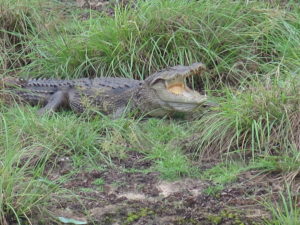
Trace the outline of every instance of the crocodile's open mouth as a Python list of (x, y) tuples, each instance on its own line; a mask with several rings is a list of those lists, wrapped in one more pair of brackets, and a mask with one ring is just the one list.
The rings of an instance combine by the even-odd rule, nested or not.
[(186, 88), (184, 83), (176, 82), (177, 83), (168, 84), (168, 83), (167, 81), (166, 87), (168, 91), (174, 94), (178, 94), (179, 95), (181, 94), (185, 91), (185, 87)]
[(206, 96), (205, 95), (201, 95), (199, 92), (194, 90), (187, 86), (186, 82), (186, 78), (192, 76), (192, 74), (189, 74), (191, 75), (185, 77), (181, 76), (174, 78), (170, 80), (165, 80), (165, 88), (167, 93), (161, 95), (161, 99), (165, 100), (167, 104), (173, 108), (182, 108), (182, 111), (188, 111), (200, 104), (204, 102), (206, 100)]
[(200, 75), (205, 69), (205, 65), (201, 63), (195, 63), (189, 66), (175, 66), (161, 71), (148, 78), (146, 81), (155, 92), (157, 96), (161, 101), (161, 107), (162, 107), (171, 111), (180, 111), (185, 112), (190, 111), (197, 107), (206, 101), (207, 97), (192, 89), (188, 87), (186, 83), (186, 79), (195, 75)]
[[(205, 68), (203, 64), (199, 65), (199, 63), (196, 64), (189, 67), (191, 67), (190, 71), (189, 69), (186, 74), (178, 74), (171, 78), (165, 80), (165, 85), (167, 90), (172, 93), (178, 95), (184, 95), (185, 91), (186, 92), (194, 91), (188, 87), (186, 83), (186, 79), (195, 75), (197, 75), (201, 74), (201, 70), (204, 70)], [(193, 67), (194, 65), (194, 69)]]

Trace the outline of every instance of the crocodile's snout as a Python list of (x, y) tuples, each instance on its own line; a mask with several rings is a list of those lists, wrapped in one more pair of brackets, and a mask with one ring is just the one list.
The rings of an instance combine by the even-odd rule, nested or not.
[(195, 63), (189, 66), (184, 66), (180, 65), (172, 67), (156, 73), (149, 78), (148, 82), (151, 88), (154, 89), (156, 94), (161, 101), (161, 106), (171, 111), (177, 111), (186, 112), (191, 111), (196, 108), (207, 100), (207, 97), (192, 89), (187, 86), (186, 78), (196, 75), (199, 75), (206, 70), (206, 66), (202, 63)]

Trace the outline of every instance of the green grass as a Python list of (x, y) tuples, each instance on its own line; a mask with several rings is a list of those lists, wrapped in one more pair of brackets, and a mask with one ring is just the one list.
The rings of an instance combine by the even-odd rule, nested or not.
[(299, 224), (300, 216), (300, 214), (299, 207), (296, 206), (299, 195), (294, 196), (293, 191), (292, 193), (291, 189), (287, 184), (286, 191), (282, 192), (279, 193), (279, 198), (276, 202), (275, 204), (270, 202), (267, 202), (263, 204), (270, 210), (272, 215), (272, 219), (265, 222), (266, 225), (295, 225)]
[(270, 83), (266, 89), (266, 83), (261, 82), (249, 83), (249, 88), (241, 87), (241, 90), (234, 91), (227, 89), (224, 91), (225, 97), (220, 99), (219, 106), (215, 112), (209, 112), (203, 115), (195, 124), (195, 130), (201, 138), (195, 141), (194, 145), (198, 148), (197, 154), (214, 154), (227, 153), (222, 156), (229, 156), (238, 152), (241, 158), (246, 159), (250, 157), (253, 159), (257, 156), (273, 154), (289, 154), (298, 148), (298, 137), (295, 135), (298, 129), (297, 124), (298, 113), (297, 104), (298, 106), (299, 92), (295, 80), (285, 80), (285, 86), (281, 86), (281, 84), (275, 81)]
[[(276, 70), (278, 65), (284, 60), (291, 61), (290, 57), (299, 54), (291, 47), (297, 43), (297, 39), (291, 36), (297, 27), (297, 14), (288, 17), (281, 10), (269, 8), (263, 3), (246, 4), (227, 0), (217, 1), (215, 5), (207, 1), (189, 1), (188, 5), (185, 1), (156, 1), (138, 1), (136, 9), (122, 8), (116, 9), (115, 17), (106, 17), (92, 16), (88, 21), (81, 21), (76, 18), (76, 12), (71, 16), (72, 20), (63, 17), (64, 27), (59, 24), (51, 27), (50, 32), (48, 28), (35, 29), (34, 33), (40, 37), (29, 40), (28, 44), (33, 54), (28, 55), (32, 62), (23, 68), (23, 75), (28, 77), (28, 70), (39, 73), (31, 73), (31, 75), (38, 76), (76, 77), (84, 75), (91, 76), (95, 74), (102, 75), (109, 75), (143, 77), (160, 68), (180, 63), (187, 64), (196, 61), (201, 61), (207, 64), (211, 72), (201, 80), (212, 81), (205, 84), (214, 86), (225, 83), (238, 84), (251, 77), (251, 73), (265, 74)], [(290, 51), (283, 60), (282, 55), (287, 52), (287, 46)], [(292, 66), (298, 65), (296, 60), (293, 60)]]
[(182, 150), (176, 146), (176, 142), (181, 139), (187, 136), (188, 134), (186, 131), (188, 124), (177, 124), (170, 122), (165, 122), (164, 120), (154, 119), (150, 119), (143, 124), (143, 128), (141, 132), (145, 135), (143, 143), (147, 143), (151, 145), (144, 148), (145, 159), (149, 159), (155, 162), (154, 166), (155, 170), (159, 171), (163, 178), (171, 180), (176, 179), (182, 176), (197, 176), (197, 173), (195, 173), (195, 169), (189, 162), (189, 158), (183, 154)]
[[(253, 168), (263, 173), (276, 173), (289, 182), (293, 182), (299, 173), (300, 142), (299, 113), (300, 19), (299, 3), (293, 1), (256, 1), (233, 1), (229, 0), (199, 1), (169, 0), (137, 1), (134, 7), (116, 6), (114, 17), (97, 12), (79, 9), (70, 4), (64, 4), (58, 1), (30, 0), (3, 0), (0, 4), (0, 76), (76, 78), (100, 76), (121, 76), (142, 79), (157, 70), (171, 65), (192, 63), (198, 61), (204, 62), (209, 70), (201, 77), (188, 82), (198, 90), (204, 90), (219, 105), (212, 109), (197, 112), (191, 121), (126, 117), (115, 120), (99, 115), (93, 118), (75, 115), (71, 112), (60, 112), (52, 116), (36, 117), (36, 108), (0, 105), (0, 196), (0, 223), (11, 222), (22, 224), (37, 212), (42, 213), (52, 195), (65, 191), (61, 184), (79, 171), (102, 170), (114, 168), (135, 172), (139, 169), (119, 168), (115, 160), (127, 160), (130, 151), (137, 151), (145, 156), (142, 160), (149, 160), (152, 165), (143, 172), (158, 171), (163, 179), (174, 180), (183, 177), (193, 177), (211, 180), (216, 184), (206, 190), (207, 194), (216, 194), (236, 179), (240, 172)], [(282, 198), (284, 208), (269, 208), (277, 224), (293, 224), (294, 219), (299, 217), (299, 212), (288, 198)], [(46, 178), (57, 166), (62, 157), (69, 157), (73, 171), (54, 182)], [(204, 172), (194, 166), (209, 157), (221, 159), (222, 163)], [(89, 19), (82, 20), (83, 13), (88, 13)], [(95, 181), (95, 185), (102, 186), (102, 179)]]
[(243, 165), (243, 163), (239, 162), (231, 161), (233, 162), (220, 163), (211, 168), (206, 170), (201, 174), (201, 178), (213, 182), (213, 185), (210, 186), (205, 189), (203, 193), (217, 197), (218, 197), (220, 192), (227, 186), (236, 181), (240, 173), (249, 169), (247, 165)]
[(207, 179), (211, 180), (219, 184), (220, 184), (224, 185), (232, 182), (236, 180), (238, 174), (244, 170), (245, 170), (245, 165), (240, 164), (236, 163), (229, 163), (225, 164), (219, 164), (214, 167), (213, 167), (210, 169), (206, 170), (202, 176)]
[[(101, 171), (116, 167), (112, 159), (127, 159), (129, 151), (139, 151), (145, 155), (144, 160), (153, 160), (153, 165), (148, 171), (159, 171), (164, 179), (177, 179), (183, 176), (192, 176), (193, 167), (188, 164), (188, 160), (179, 149), (172, 148), (172, 142), (180, 136), (187, 135), (183, 128), (185, 124), (180, 125), (167, 122), (163, 120), (155, 119), (140, 122), (123, 118), (112, 120), (104, 116), (93, 118), (79, 117), (70, 112), (60, 113), (50, 116), (40, 117), (36, 115), (37, 108), (27, 107), (3, 107), (1, 111), (2, 117), (0, 135), (1, 168), (0, 187), (5, 197), (0, 204), (3, 223), (11, 220), (16, 221), (20, 224), (31, 217), (31, 212), (42, 211), (50, 206), (47, 203), (53, 194), (68, 191), (61, 187), (63, 183), (70, 179), (78, 172), (96, 170)], [(66, 157), (70, 159), (72, 171), (54, 181), (48, 179), (61, 160)], [(92, 182), (101, 190), (105, 181), (100, 177)]]
[[(10, 133), (11, 129), (11, 125), (8, 120), (9, 118), (2, 114), (0, 122), (1, 143), (0, 148), (1, 155), (0, 178), (0, 189), (1, 193), (0, 208), (0, 220), (2, 224), (17, 222), (18, 224), (22, 224), (22, 219), (28, 219), (31, 215), (32, 210), (37, 210), (47, 202), (52, 193), (58, 189), (58, 185), (53, 182), (49, 182), (42, 178), (43, 169), (45, 166), (45, 161), (44, 159), (49, 157), (49, 151), (41, 152), (42, 150), (48, 148), (39, 143), (33, 143), (30, 145), (22, 145), (21, 140), (25, 139), (21, 134), (25, 134), (23, 128), (21, 127), (13, 134)], [(17, 138), (21, 141), (16, 141)]]

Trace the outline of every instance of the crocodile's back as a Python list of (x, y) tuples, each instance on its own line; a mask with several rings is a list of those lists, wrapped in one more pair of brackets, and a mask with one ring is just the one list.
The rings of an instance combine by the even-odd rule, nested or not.
[(67, 80), (45, 79), (31, 79), (27, 80), (15, 78), (15, 79), (9, 78), (11, 79), (4, 79), (3, 83), (5, 88), (11, 91), (11, 93), (15, 95), (18, 99), (29, 104), (34, 105), (40, 104), (44, 105), (47, 101), (49, 97), (59, 90), (71, 88), (73, 85), (73, 81)]
[(62, 89), (79, 87), (94, 88), (114, 89), (131, 88), (138, 86), (142, 81), (137, 80), (125, 78), (102, 77), (92, 79), (86, 78), (69, 80), (47, 79), (31, 79), (23, 82), (21, 87), (30, 90), (40, 92), (55, 92)]
[(71, 93), (73, 97), (73, 101), (68, 103), (70, 104), (72, 103), (71, 107), (76, 111), (82, 111), (83, 108), (82, 103), (84, 98), (88, 98), (93, 100), (93, 104), (95, 104), (103, 99), (111, 98), (112, 99), (117, 96), (122, 94), (123, 92), (139, 86), (142, 82), (137, 80), (124, 78), (101, 77), (92, 79), (86, 78), (69, 80), (49, 79), (31, 79), (27, 80), (14, 78), (6, 78), (1, 80), (2, 86), (11, 91), (20, 100), (24, 102), (28, 103), (32, 105), (38, 105), (36, 104), (46, 105), (54, 94), (58, 92)]
[(85, 86), (77, 85), (70, 91), (69, 98), (69, 104), (73, 110), (79, 113), (84, 112), (87, 108), (96, 110), (101, 112), (105, 114), (110, 114), (118, 108), (126, 106), (130, 99), (134, 91), (139, 86), (144, 82), (132, 79), (120, 78), (102, 77), (91, 80), (91, 84), (89, 87)]
[(101, 87), (113, 89), (133, 88), (141, 84), (143, 81), (136, 80), (127, 78), (121, 78), (105, 77), (102, 77), (98, 78), (94, 78), (92, 81), (92, 85), (94, 88)]

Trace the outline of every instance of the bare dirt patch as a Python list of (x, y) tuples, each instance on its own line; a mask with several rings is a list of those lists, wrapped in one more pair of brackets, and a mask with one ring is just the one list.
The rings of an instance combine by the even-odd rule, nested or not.
[[(229, 186), (216, 195), (208, 195), (204, 190), (215, 185), (207, 181), (187, 178), (177, 181), (164, 181), (160, 179), (159, 173), (153, 172), (147, 172), (151, 166), (151, 162), (144, 159), (143, 155), (133, 151), (126, 160), (115, 160), (117, 167), (101, 171), (92, 171), (79, 173), (63, 185), (63, 187), (75, 193), (77, 197), (68, 200), (62, 199), (57, 195), (50, 210), (54, 212), (54, 218), (63, 217), (68, 217), (82, 221), (86, 221), (90, 224), (153, 224), (157, 225), (174, 224), (258, 224), (265, 218), (269, 217), (268, 213), (258, 204), (258, 200), (263, 198), (270, 193), (270, 186), (265, 176), (264, 182), (251, 181), (250, 177), (254, 177), (255, 171), (243, 174), (241, 176), (237, 182)], [(59, 205), (54, 203), (59, 201)], [(51, 178), (57, 177), (57, 173), (56, 175)]]
[[(121, 7), (125, 7), (129, 5), (133, 5), (133, 1), (127, 0), (118, 0), (120, 1), (114, 0), (61, 0), (62, 2), (71, 4), (83, 9), (93, 10), (105, 13), (105, 14), (113, 16), (115, 12), (115, 8), (116, 6)], [(87, 17), (88, 19), (88, 15), (86, 15)]]

